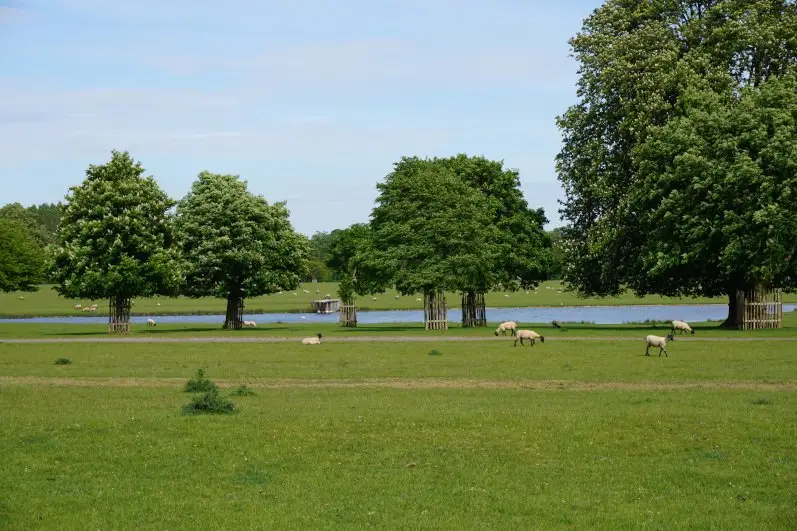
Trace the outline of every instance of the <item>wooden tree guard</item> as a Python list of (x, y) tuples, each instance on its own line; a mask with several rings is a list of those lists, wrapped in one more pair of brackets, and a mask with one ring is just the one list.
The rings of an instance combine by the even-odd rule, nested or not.
[(743, 330), (756, 329), (765, 329), (782, 328), (783, 315), (782, 296), (782, 290), (775, 288), (769, 288), (757, 285), (754, 289), (738, 290), (736, 294), (737, 300), (737, 318), (738, 328)]
[(476, 293), (468, 292), (462, 294), (462, 301), (461, 305), (462, 313), (462, 327), (483, 327), (487, 326), (485, 298), (483, 293)]
[(342, 301), (340, 308), (340, 324), (344, 327), (357, 327), (357, 312), (354, 299)]
[(131, 328), (130, 317), (132, 304), (130, 299), (126, 298), (121, 298), (111, 297), (109, 300), (109, 311), (108, 315), (109, 319), (109, 333), (127, 334), (131, 332)]
[(447, 315), (447, 309), (445, 295), (443, 290), (438, 289), (424, 294), (424, 321), (426, 330), (448, 330)]
[(226, 329), (230, 329), (239, 330), (243, 328), (243, 320), (242, 318), (244, 310), (244, 301), (243, 297), (240, 297), (236, 300), (232, 300), (228, 299), (225, 321), (223, 328)]

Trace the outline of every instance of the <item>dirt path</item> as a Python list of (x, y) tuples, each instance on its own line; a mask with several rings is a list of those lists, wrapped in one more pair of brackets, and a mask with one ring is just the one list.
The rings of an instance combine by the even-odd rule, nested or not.
[[(251, 388), (268, 389), (313, 388), (381, 388), (404, 389), (511, 389), (576, 391), (623, 390), (656, 391), (702, 389), (709, 390), (721, 389), (767, 391), (797, 391), (797, 381), (786, 381), (774, 383), (747, 381), (654, 382), (600, 382), (557, 380), (497, 380), (424, 378), (426, 379), (369, 379), (361, 380), (305, 379), (214, 380), (221, 388), (232, 388), (244, 383)], [(90, 378), (37, 377), (29, 376), (0, 376), (0, 385), (79, 387), (151, 388), (156, 387), (183, 387), (186, 378), (138, 378), (124, 377)]]
[[(27, 344), (78, 343), (256, 343), (299, 342), (302, 337), (230, 337), (211, 336), (207, 337), (71, 337), (0, 339), (0, 344)], [(512, 343), (510, 338), (474, 336), (344, 336), (324, 338), (324, 343), (351, 342), (432, 342), (481, 341), (502, 341)], [(797, 341), (797, 337), (692, 337), (680, 339), (676, 338), (676, 341), (719, 342), (780, 341)], [(546, 342), (569, 341), (642, 341), (644, 336), (591, 336), (587, 337), (569, 336), (551, 336), (546, 338)]]

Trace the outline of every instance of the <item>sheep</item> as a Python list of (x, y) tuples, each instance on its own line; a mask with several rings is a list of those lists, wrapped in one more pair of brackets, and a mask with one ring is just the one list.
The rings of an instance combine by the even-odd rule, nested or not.
[(151, 318), (146, 320), (147, 327), (156, 327), (156, 323), (155, 320)]
[(534, 331), (528, 330), (520, 330), (517, 331), (513, 346), (517, 346), (517, 342), (520, 341), (522, 347), (524, 345), (523, 340), (527, 338), (530, 342), (530, 346), (534, 346), (536, 339), (539, 339), (544, 344), (544, 336), (539, 334)]
[(674, 341), (674, 337), (672, 333), (664, 337), (653, 335), (648, 335), (645, 337), (646, 347), (646, 351), (645, 355), (649, 357), (649, 350), (651, 346), (660, 348), (659, 357), (663, 351), (666, 357), (669, 357), (665, 348), (667, 341)]
[(506, 331), (509, 331), (511, 336), (515, 335), (517, 327), (517, 323), (513, 321), (502, 322), (495, 330), (495, 335), (498, 336), (500, 331), (500, 335), (506, 335)]
[(24, 300), (24, 296), (19, 296), (18, 299), (20, 300)]
[(312, 345), (321, 344), (322, 334), (318, 332), (317, 337), (311, 337), (303, 338), (300, 342), (304, 345)]
[(73, 307), (73, 309), (77, 310), (81, 310), (82, 309), (82, 305), (80, 304), (75, 304)]
[(242, 323), (244, 327), (255, 327), (257, 326), (255, 321), (248, 321), (246, 320)]
[(675, 331), (678, 330), (680, 335), (686, 332), (690, 332), (694, 336), (695, 331), (691, 328), (689, 324), (684, 321), (680, 320), (673, 320), (671, 323), (671, 334), (674, 334)]
[(94, 309), (90, 307), (84, 307), (80, 310), (83, 312), (90, 312), (94, 311)]

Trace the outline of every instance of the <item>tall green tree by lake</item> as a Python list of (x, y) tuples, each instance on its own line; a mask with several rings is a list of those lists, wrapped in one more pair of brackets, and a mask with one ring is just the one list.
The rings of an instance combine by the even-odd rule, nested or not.
[(585, 20), (582, 29), (570, 42), (579, 65), (578, 102), (557, 119), (563, 134), (563, 147), (557, 157), (557, 172), (566, 192), (561, 213), (568, 226), (564, 232), (564, 281), (582, 295), (614, 296), (629, 288), (638, 295), (727, 296), (730, 304), (726, 326), (737, 327), (736, 292), (761, 283), (794, 290), (797, 273), (787, 241), (794, 241), (793, 220), (794, 137), (795, 112), (791, 78), (797, 64), (797, 2), (781, 0), (749, 0), (664, 2), (608, 0)]
[(309, 243), (306, 237), (294, 231), (289, 220), (289, 213), (284, 202), (270, 204), (262, 197), (248, 191), (246, 182), (235, 175), (216, 174), (204, 171), (199, 174), (190, 191), (178, 204), (175, 224), (178, 237), (178, 245), (185, 275), (184, 294), (190, 297), (214, 296), (227, 299), (227, 307), (224, 328), (241, 329), (244, 299), (296, 288), (308, 273)]
[(152, 176), (144, 177), (145, 169), (126, 152), (112, 151), (111, 160), (104, 164), (88, 166), (85, 179), (81, 185), (72, 187), (66, 197), (62, 220), (58, 230), (58, 243), (55, 247), (51, 272), (57, 293), (67, 298), (109, 299), (109, 331), (129, 332), (131, 299), (159, 295), (175, 295), (182, 280), (172, 249), (173, 237), (169, 210), (175, 204), (159, 187)]

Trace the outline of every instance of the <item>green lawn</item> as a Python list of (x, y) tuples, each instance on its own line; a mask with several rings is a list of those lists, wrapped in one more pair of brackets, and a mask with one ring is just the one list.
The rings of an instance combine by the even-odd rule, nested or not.
[[(550, 281), (542, 284), (537, 291), (508, 293), (500, 292), (489, 293), (486, 297), (487, 307), (572, 306), (596, 305), (728, 303), (724, 298), (672, 298), (653, 296), (638, 298), (630, 294), (612, 298), (579, 298), (574, 293), (560, 292), (561, 286), (558, 281)], [(90, 315), (73, 309), (76, 302), (84, 305), (99, 304), (99, 314), (107, 314), (107, 301), (67, 300), (60, 297), (48, 286), (41, 286), (38, 292), (0, 294), (0, 317)], [(328, 294), (337, 297), (337, 283), (305, 283), (296, 291), (249, 299), (246, 302), (246, 313), (297, 312), (310, 310), (310, 301)], [(181, 297), (174, 298), (137, 299), (133, 309), (135, 314), (144, 315), (191, 314), (224, 314), (225, 300), (210, 298), (192, 299)], [(421, 303), (416, 300), (420, 295), (398, 297), (392, 289), (375, 297), (360, 297), (357, 302), (359, 308), (366, 310), (422, 309)], [(461, 300), (457, 294), (448, 294), (448, 307), (457, 307)], [(784, 301), (797, 303), (797, 294), (784, 295)]]
[[(4, 451), (0, 477), (0, 529), (356, 529), (794, 529), (797, 525), (797, 342), (685, 342), (671, 346), (670, 357), (644, 357), (641, 342), (552, 342), (521, 350), (503, 342), (415, 343), (331, 343), (311, 348), (295, 344), (0, 344), (0, 446)], [(180, 386), (200, 366), (225, 388), (249, 383), (257, 396), (234, 398), (240, 412), (230, 416), (181, 417), (180, 409), (190, 398)], [(70, 357), (72, 365), (54, 366), (57, 357)], [(372, 387), (346, 388), (359, 382)]]

